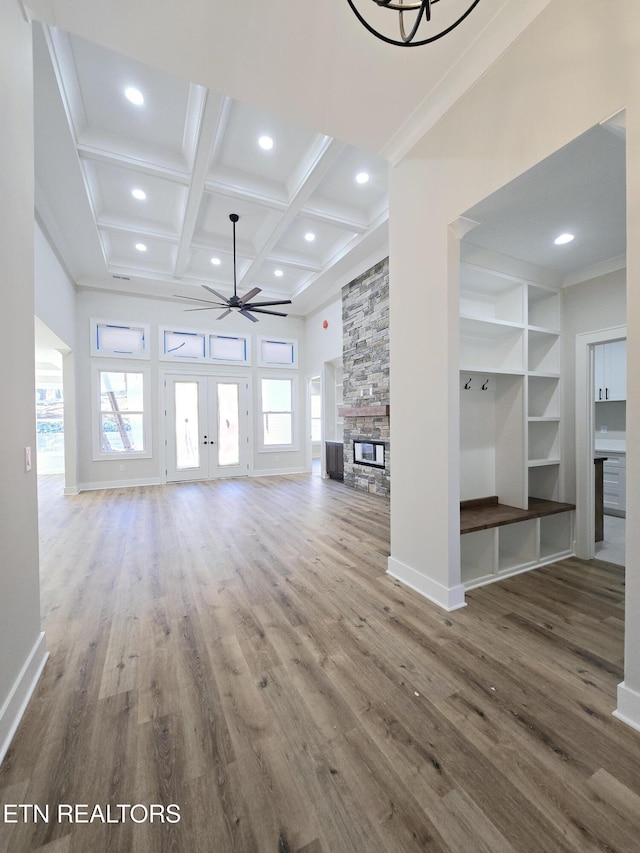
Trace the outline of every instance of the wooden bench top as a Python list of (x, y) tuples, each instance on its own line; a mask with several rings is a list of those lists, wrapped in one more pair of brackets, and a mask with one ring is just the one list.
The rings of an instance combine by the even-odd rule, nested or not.
[(463, 534), (559, 513), (570, 511), (576, 509), (574, 504), (546, 500), (530, 497), (528, 509), (523, 509), (499, 503), (497, 495), (484, 498), (462, 501), (460, 505), (460, 532)]

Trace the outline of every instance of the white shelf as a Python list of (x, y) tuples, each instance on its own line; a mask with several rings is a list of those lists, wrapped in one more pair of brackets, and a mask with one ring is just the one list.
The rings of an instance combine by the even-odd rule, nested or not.
[(527, 327), (530, 331), (549, 335), (553, 335), (557, 336), (561, 334), (560, 330), (556, 328), (544, 327), (540, 326), (536, 326), (529, 324)]
[(530, 284), (528, 288), (528, 323), (532, 326), (544, 328), (549, 328), (560, 329), (560, 295), (558, 291), (541, 286)]
[(568, 511), (551, 515), (461, 535), (461, 580), (467, 590), (534, 569), (572, 554), (574, 535), (574, 512)]
[(553, 332), (530, 330), (528, 333), (528, 369), (532, 372), (555, 372), (559, 373), (560, 365), (560, 340), (558, 332)]
[(522, 284), (501, 276), (490, 270), (462, 263), (461, 268), (460, 297), (460, 314), (480, 318), (501, 320), (519, 323), (524, 323), (524, 289)]
[[(461, 496), (463, 500), (497, 494), (502, 504), (527, 508), (529, 497), (561, 501), (561, 291), (501, 272), (463, 263), (461, 267), (460, 308), (460, 440)], [(461, 536), (461, 578), (466, 588), (480, 586), (573, 553), (573, 512), (563, 512), (555, 516), (518, 522)]]
[(497, 528), (473, 532), (461, 536), (461, 576), (463, 583), (478, 582), (492, 577), (495, 573), (496, 557), (496, 534)]
[(533, 460), (558, 460), (560, 451), (559, 444), (559, 419), (557, 420), (545, 420), (529, 421), (528, 428), (528, 453), (529, 463)]
[(473, 318), (460, 318), (460, 365), (473, 365), (475, 372), (513, 372), (524, 371), (524, 326), (509, 323), (480, 320)]
[(534, 519), (505, 525), (498, 528), (498, 572), (502, 574), (533, 565), (537, 560), (538, 530), (538, 520)]
[(559, 377), (541, 376), (529, 374), (528, 385), (528, 418), (545, 418), (560, 417)]

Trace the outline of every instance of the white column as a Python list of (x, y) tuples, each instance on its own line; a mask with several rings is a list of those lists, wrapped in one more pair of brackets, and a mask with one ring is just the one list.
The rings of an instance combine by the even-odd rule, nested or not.
[(447, 222), (438, 198), (438, 164), (421, 161), (405, 161), (390, 172), (390, 329), (392, 493), (391, 500), (391, 552), (387, 572), (448, 611), (464, 605), (464, 590), (460, 582), (459, 507), (458, 274), (458, 241), (442, 222)]
[(627, 476), (625, 610), (625, 630), (624, 681), (618, 686), (618, 706), (615, 715), (640, 731), (640, 523), (640, 442), (640, 375), (636, 367), (640, 362), (640, 247), (637, 238), (640, 228), (640, 164), (637, 153), (640, 142), (640, 110), (628, 106), (626, 147), (627, 153), (627, 363), (629, 368), (627, 374), (626, 430), (627, 438)]

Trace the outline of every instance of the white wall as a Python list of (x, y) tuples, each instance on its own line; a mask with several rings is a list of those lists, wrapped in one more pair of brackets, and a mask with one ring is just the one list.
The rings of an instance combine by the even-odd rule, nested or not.
[[(304, 330), (306, 361), (306, 372), (308, 377), (322, 374), (323, 365), (327, 362), (342, 358), (343, 347), (342, 328), (342, 299), (338, 298), (321, 309), (308, 315), (305, 319)], [(322, 327), (325, 319), (328, 325), (326, 329)]]
[(567, 501), (575, 502), (576, 498), (575, 366), (576, 334), (626, 325), (626, 270), (624, 269), (562, 289), (563, 343), (562, 361), (563, 371), (562, 427), (563, 431), (562, 466), (564, 485), (564, 496)]
[(38, 223), (36, 221), (34, 238), (35, 266), (35, 315), (72, 350), (75, 348), (75, 292), (73, 284), (67, 275)]
[[(157, 483), (162, 481), (165, 458), (162, 442), (164, 434), (164, 391), (161, 384), (164, 374), (190, 370), (213, 374), (250, 376), (253, 395), (253, 440), (250, 462), (252, 474), (261, 474), (300, 471), (308, 467), (304, 338), (304, 321), (296, 316), (284, 318), (266, 317), (255, 324), (238, 315), (231, 315), (219, 323), (215, 321), (216, 311), (189, 313), (175, 302), (87, 290), (79, 290), (77, 298), (76, 359), (77, 370), (76, 389), (78, 399), (84, 401), (78, 408), (78, 484), (80, 489), (136, 483)], [(146, 363), (150, 366), (152, 399), (152, 458), (137, 460), (93, 460), (91, 395), (92, 365), (103, 360), (90, 357), (90, 321), (91, 317), (119, 322), (145, 322), (151, 325), (151, 359)], [(177, 328), (249, 333), (255, 337), (270, 335), (299, 340), (299, 370), (262, 369), (256, 365), (255, 348), (251, 368), (236, 368), (214, 365), (200, 366), (159, 360), (159, 328), (162, 324)], [(294, 451), (261, 452), (257, 445), (260, 400), (259, 381), (263, 375), (297, 378), (298, 397), (294, 430), (299, 440)], [(117, 364), (140, 365), (146, 362), (122, 360)]]
[[(458, 249), (449, 225), (475, 204), (582, 133), (625, 107), (627, 120), (627, 300), (628, 362), (640, 364), (640, 246), (636, 238), (640, 227), (640, 97), (640, 4), (610, 3), (604, 16), (599, 0), (553, 0), (523, 34), (391, 172), (390, 221), (392, 443), (394, 448), (394, 498), (391, 505), (391, 571), (445, 607), (460, 606), (458, 511), (459, 492), (458, 409)], [(625, 682), (618, 694), (618, 714), (640, 728), (640, 526), (630, 526), (627, 536)], [(627, 457), (628, 517), (640, 514), (640, 446), (629, 443)], [(629, 433), (640, 434), (640, 376), (631, 372), (628, 383), (627, 422)], [(434, 367), (429, 394), (417, 398), (408, 382), (419, 366)], [(440, 417), (433, 417), (435, 399)]]
[[(0, 339), (0, 380), (6, 405), (0, 448), (0, 646), (0, 761), (3, 756), (33, 682), (45, 658), (44, 640), (40, 633), (38, 554), (38, 528), (35, 459), (35, 360), (34, 356), (33, 133), (32, 65), (30, 28), (21, 16), (18, 3), (5, 3), (0, 6), (0, 78), (4, 81), (0, 91), (0, 113), (3, 117), (0, 139), (0, 256), (2, 260), (0, 287), (2, 293), (3, 321)], [(34, 468), (25, 473), (24, 450), (27, 445), (32, 448)]]

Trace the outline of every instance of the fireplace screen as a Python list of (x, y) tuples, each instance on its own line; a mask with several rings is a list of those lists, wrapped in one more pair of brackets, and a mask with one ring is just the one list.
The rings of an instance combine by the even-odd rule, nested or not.
[(385, 446), (383, 442), (360, 440), (353, 440), (354, 458), (354, 463), (381, 468), (385, 468)]

